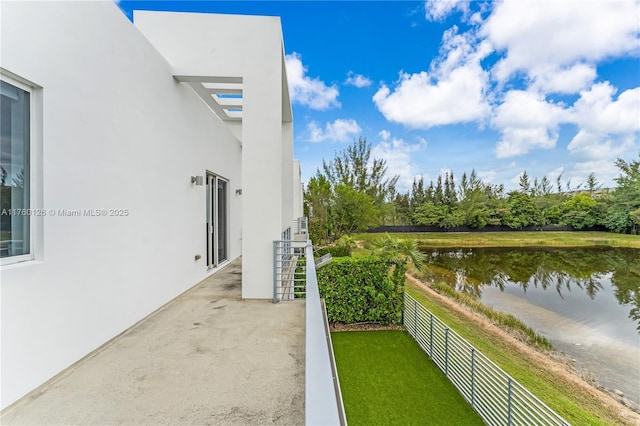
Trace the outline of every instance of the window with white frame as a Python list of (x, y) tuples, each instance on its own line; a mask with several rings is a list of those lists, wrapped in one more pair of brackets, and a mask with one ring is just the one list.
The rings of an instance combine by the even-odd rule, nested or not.
[(4, 76), (0, 80), (0, 258), (28, 258), (32, 252), (31, 241), (31, 212), (30, 198), (31, 184), (30, 180), (31, 116), (31, 88)]

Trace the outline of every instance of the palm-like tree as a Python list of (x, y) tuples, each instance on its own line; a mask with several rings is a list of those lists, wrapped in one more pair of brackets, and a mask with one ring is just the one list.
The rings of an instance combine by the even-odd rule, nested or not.
[(349, 256), (353, 255), (352, 254), (352, 248), (357, 246), (357, 242), (352, 236), (348, 235), (342, 235), (337, 241), (337, 245), (340, 247), (347, 247)]
[(393, 237), (386, 233), (385, 236), (372, 242), (373, 253), (394, 263), (400, 265), (412, 264), (417, 271), (424, 272), (424, 262), (426, 258), (424, 254), (418, 248), (416, 240)]

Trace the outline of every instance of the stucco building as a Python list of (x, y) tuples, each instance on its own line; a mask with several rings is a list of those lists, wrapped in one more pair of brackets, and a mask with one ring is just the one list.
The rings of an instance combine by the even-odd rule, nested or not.
[(293, 160), (293, 129), (280, 20), (276, 17), (150, 12), (135, 12), (133, 25), (112, 2), (2, 2), (0, 8), (2, 92), (2, 135), (1, 310), (2, 408), (13, 402), (234, 259), (242, 255), (242, 298), (271, 298), (273, 282), (272, 241), (302, 213), (299, 164)]

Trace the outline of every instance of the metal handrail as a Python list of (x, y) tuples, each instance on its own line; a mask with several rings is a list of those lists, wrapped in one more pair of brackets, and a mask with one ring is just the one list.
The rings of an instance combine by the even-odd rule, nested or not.
[(292, 300), (304, 298), (306, 293), (306, 262), (305, 253), (306, 241), (285, 239), (287, 240), (274, 240), (273, 245), (273, 302), (276, 303), (280, 301)]

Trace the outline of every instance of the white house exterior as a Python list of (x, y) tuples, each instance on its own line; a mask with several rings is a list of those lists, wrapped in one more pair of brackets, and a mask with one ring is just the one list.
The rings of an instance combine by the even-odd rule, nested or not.
[(1, 309), (1, 408), (13, 402), (234, 259), (243, 256), (243, 298), (271, 298), (273, 281), (272, 241), (302, 213), (299, 164), (293, 161), (291, 109), (284, 63), (282, 33), (279, 18), (271, 17), (151, 12), (134, 13), (134, 26), (112, 2), (1, 2), (0, 9), (2, 92), (2, 165), (5, 170), (2, 206), (12, 211), (3, 213), (0, 297)]

